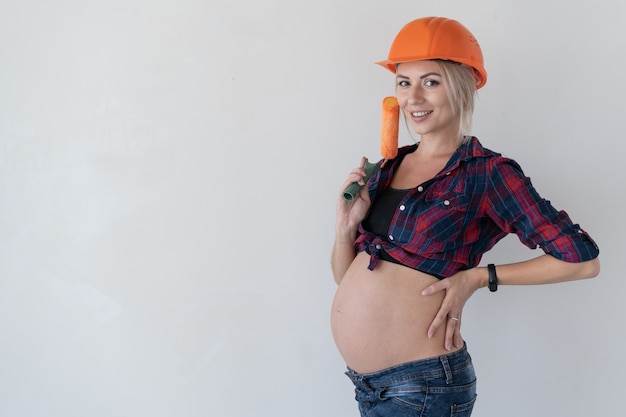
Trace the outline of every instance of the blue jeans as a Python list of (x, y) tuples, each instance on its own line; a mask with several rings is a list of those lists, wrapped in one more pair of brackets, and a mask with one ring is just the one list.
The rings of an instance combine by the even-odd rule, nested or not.
[(348, 368), (346, 374), (353, 381), (360, 412), (362, 417), (470, 417), (476, 398), (476, 377), (470, 356), (465, 345), (461, 350), (448, 355), (410, 362), (372, 373), (360, 374)]

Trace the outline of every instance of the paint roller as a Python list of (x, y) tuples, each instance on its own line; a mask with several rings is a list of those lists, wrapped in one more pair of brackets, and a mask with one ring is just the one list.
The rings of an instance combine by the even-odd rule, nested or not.
[[(367, 175), (363, 178), (364, 184), (379, 170), (386, 160), (392, 159), (396, 157), (398, 152), (399, 113), (399, 106), (396, 98), (392, 96), (384, 98), (382, 102), (382, 120), (381, 143), (381, 154), (384, 159), (377, 163), (371, 163), (366, 159), (363, 167)], [(343, 194), (344, 199), (348, 201), (353, 200), (363, 187), (356, 182), (354, 182), (347, 187)]]

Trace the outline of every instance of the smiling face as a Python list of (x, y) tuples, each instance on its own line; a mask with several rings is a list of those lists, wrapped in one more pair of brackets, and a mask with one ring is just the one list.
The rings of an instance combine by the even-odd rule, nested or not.
[(422, 140), (429, 138), (445, 140), (458, 139), (460, 116), (454, 112), (447, 93), (445, 83), (439, 63), (435, 61), (415, 61), (399, 64), (396, 73), (396, 95), (401, 109), (415, 132), (421, 136)]

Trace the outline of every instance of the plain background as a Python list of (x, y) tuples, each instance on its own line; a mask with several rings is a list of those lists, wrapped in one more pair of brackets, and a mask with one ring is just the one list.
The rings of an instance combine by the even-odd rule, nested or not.
[[(329, 311), (335, 289), (329, 266), (336, 196), (346, 176), (363, 155), (379, 158), (380, 99), (393, 93), (393, 77), (372, 62), (385, 58), (394, 35), (405, 23), (420, 16), (441, 15), (461, 20), (481, 42), (490, 79), (479, 95), (473, 132), (485, 145), (517, 160), (542, 194), (586, 229), (601, 247), (602, 273), (596, 280), (541, 287), (503, 287), (495, 294), (480, 290), (465, 306), (463, 329), (479, 375), (479, 398), (474, 415), (484, 417), (610, 416), (622, 413), (626, 337), (623, 269), (626, 201), (624, 155), (626, 17), (623, 0), (500, 1), (244, 0), (0, 0), (0, 415), (8, 417), (357, 416), (353, 391), (329, 331)], [(507, 238), (482, 260), (503, 263), (538, 256), (513, 238)], [(403, 132), (402, 144), (412, 142)]]

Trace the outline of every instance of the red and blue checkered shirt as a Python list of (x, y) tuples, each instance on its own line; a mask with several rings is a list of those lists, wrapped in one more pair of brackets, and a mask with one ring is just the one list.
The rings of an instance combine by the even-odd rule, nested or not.
[[(491, 249), (497, 242), (508, 234), (515, 233), (523, 244), (532, 249), (539, 247), (546, 253), (566, 262), (581, 262), (595, 258), (599, 253), (598, 247), (589, 235), (570, 219), (565, 211), (558, 211), (546, 200), (541, 197), (516, 162), (483, 147), (475, 137), (458, 148), (442, 171), (435, 177), (408, 192), (397, 207), (386, 236), (375, 235), (360, 225), (355, 243), (357, 251), (366, 251), (371, 255), (369, 269), (374, 269), (383, 250), (400, 264), (442, 278), (453, 275), (457, 272), (477, 266), (483, 254)], [(387, 162), (381, 170), (371, 178), (368, 186), (372, 201), (390, 185), (394, 173), (404, 156), (416, 150), (418, 145), (401, 147), (397, 158)]]

